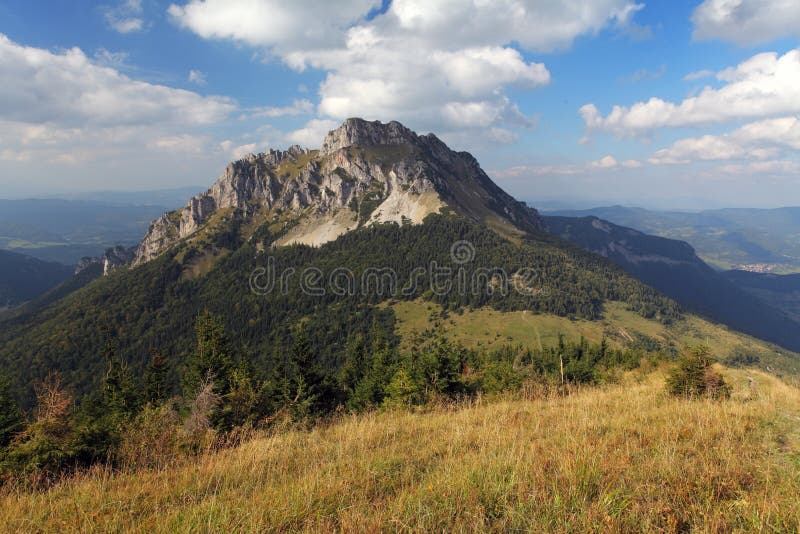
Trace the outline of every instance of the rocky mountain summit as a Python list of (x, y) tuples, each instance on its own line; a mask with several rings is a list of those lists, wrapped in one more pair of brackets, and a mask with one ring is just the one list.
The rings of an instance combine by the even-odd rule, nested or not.
[(327, 134), (319, 151), (298, 147), (249, 155), (228, 165), (221, 177), (204, 193), (193, 197), (184, 208), (165, 214), (153, 222), (136, 252), (134, 265), (145, 263), (185, 239), (198, 239), (205, 229), (238, 219), (253, 228), (266, 224), (281, 233), (278, 245), (297, 243), (320, 245), (360, 226), (382, 222), (420, 224), (426, 215), (448, 209), (484, 224), (505, 235), (517, 235), (542, 228), (542, 222), (537, 212), (512, 198), (493, 182), (469, 153), (452, 151), (433, 134), (419, 135), (397, 122), (381, 123), (352, 118)]

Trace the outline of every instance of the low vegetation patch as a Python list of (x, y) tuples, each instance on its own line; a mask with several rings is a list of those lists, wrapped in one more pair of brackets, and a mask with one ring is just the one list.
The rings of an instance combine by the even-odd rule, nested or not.
[(708, 347), (700, 346), (691, 349), (679, 357), (677, 365), (667, 377), (667, 389), (673, 396), (692, 397), (708, 397), (714, 399), (726, 398), (730, 397), (731, 391), (730, 385), (726, 383), (722, 375), (712, 367), (714, 362)]

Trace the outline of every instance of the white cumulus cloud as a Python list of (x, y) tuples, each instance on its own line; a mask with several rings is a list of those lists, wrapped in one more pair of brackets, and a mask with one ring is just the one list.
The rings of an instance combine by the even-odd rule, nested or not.
[(603, 116), (594, 104), (583, 105), (579, 111), (588, 129), (609, 131), (622, 136), (645, 134), (657, 128), (701, 125), (741, 119), (759, 118), (800, 112), (800, 49), (793, 49), (780, 56), (773, 51), (755, 55), (736, 66), (719, 72), (716, 78), (725, 84), (719, 88), (707, 86), (697, 95), (676, 103), (666, 101), (656, 97), (628, 106), (615, 105), (607, 116)]
[(0, 85), (0, 118), (35, 123), (114, 125), (151, 125), (165, 122), (187, 124), (211, 124), (224, 118), (236, 107), (230, 99), (223, 97), (205, 97), (189, 91), (133, 80), (112, 68), (100, 66), (92, 61), (79, 48), (71, 48), (60, 53), (16, 44), (0, 33), (0, 77), (7, 82)]
[(612, 155), (608, 155), (595, 161), (590, 162), (588, 165), (589, 168), (594, 168), (605, 169), (617, 167), (618, 163), (617, 161)]
[(240, 116), (241, 119), (266, 118), (274, 118), (286, 116), (292, 116), (310, 114), (314, 108), (313, 104), (308, 99), (295, 99), (290, 106), (269, 106), (254, 108), (249, 110)]
[(340, 125), (337, 121), (320, 119), (313, 119), (306, 124), (303, 128), (290, 132), (286, 137), (289, 142), (309, 147), (319, 147), (327, 133)]
[[(536, 88), (550, 83), (550, 73), (544, 64), (526, 60), (518, 48), (537, 53), (568, 48), (577, 36), (594, 34), (606, 28), (624, 28), (632, 24), (633, 15), (644, 6), (629, 0), (561, 1), (529, 0), (471, 1), (394, 0), (385, 12), (366, 19), (369, 12), (380, 5), (380, 1), (308, 2), (279, 2), (275, 0), (192, 0), (184, 5), (172, 4), (168, 11), (177, 24), (207, 39), (228, 39), (257, 47), (269, 57), (277, 58), (296, 70), (314, 68), (327, 72), (319, 88), (318, 119), (340, 120), (353, 116), (384, 120), (400, 120), (419, 130), (435, 130), (440, 133), (474, 131), (476, 138), (508, 141), (514, 137), (510, 129), (532, 127), (536, 118), (524, 115), (505, 93), (508, 87)], [(313, 131), (318, 123), (309, 123), (308, 131)]]
[(0, 77), (7, 82), (0, 85), (0, 159), (9, 160), (30, 159), (68, 163), (115, 159), (122, 154), (143, 153), (151, 150), (176, 153), (198, 153), (209, 140), (206, 136), (192, 131), (198, 128), (211, 126), (227, 118), (236, 108), (236, 103), (226, 97), (202, 96), (193, 92), (135, 80), (108, 66), (101, 59), (91, 60), (78, 47), (58, 52), (20, 45), (0, 33)]
[(676, 164), (702, 160), (757, 159), (768, 159), (782, 153), (800, 150), (800, 120), (796, 117), (783, 117), (752, 122), (723, 135), (707, 135), (682, 139), (674, 143), (668, 148), (659, 150), (648, 160), (655, 164)]
[(704, 0), (692, 13), (693, 31), (693, 38), (699, 40), (718, 39), (732, 42), (741, 45), (749, 45), (767, 42), (786, 36), (800, 36), (800, 7), (796, 0)]
[(206, 39), (228, 39), (255, 46), (275, 47), (275, 52), (280, 55), (298, 49), (323, 49), (341, 44), (344, 30), (367, 15), (371, 9), (380, 7), (380, 0), (341, 0), (326, 2), (311, 0), (193, 0), (183, 5), (174, 4), (169, 6), (168, 13), (181, 26)]
[(197, 85), (206, 85), (207, 82), (205, 74), (199, 70), (191, 69), (188, 75), (188, 81)]

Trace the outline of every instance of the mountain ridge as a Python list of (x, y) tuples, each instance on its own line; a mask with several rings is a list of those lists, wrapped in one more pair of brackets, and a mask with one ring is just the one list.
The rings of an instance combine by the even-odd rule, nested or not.
[(677, 301), (689, 310), (743, 332), (778, 344), (795, 351), (800, 350), (800, 323), (782, 309), (742, 288), (705, 263), (686, 242), (648, 234), (603, 220), (595, 216), (580, 217), (548, 216), (543, 217), (550, 230), (556, 235), (596, 254), (609, 258), (633, 276)]
[(266, 222), (282, 223), (287, 230), (278, 245), (295, 243), (319, 245), (361, 226), (383, 222), (420, 224), (425, 216), (448, 208), (473, 220), (482, 222), (507, 235), (519, 235), (544, 228), (537, 211), (517, 201), (493, 183), (470, 153), (453, 151), (433, 134), (419, 135), (395, 121), (384, 123), (352, 118), (327, 134), (319, 150), (311, 150), (295, 145), (284, 151), (274, 150), (246, 156), (229, 164), (218, 180), (204, 193), (192, 197), (184, 208), (163, 215), (151, 224), (137, 251), (133, 265), (145, 264), (184, 239), (192, 237), (218, 213), (235, 212), (221, 215), (241, 217), (245, 223)]
[(728, 208), (697, 211), (657, 210), (614, 205), (580, 210), (548, 210), (547, 215), (576, 217), (595, 216), (613, 223), (655, 235), (689, 242), (705, 262), (720, 270), (734, 269), (785, 274), (800, 272), (800, 248), (797, 238), (800, 233), (800, 207), (762, 208)]

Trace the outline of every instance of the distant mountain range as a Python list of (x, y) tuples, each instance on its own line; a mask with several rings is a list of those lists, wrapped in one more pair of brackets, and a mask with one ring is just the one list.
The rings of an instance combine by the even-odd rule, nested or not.
[(578, 217), (593, 216), (650, 234), (685, 241), (692, 245), (702, 259), (711, 265), (721, 270), (736, 269), (782, 273), (800, 272), (800, 207), (790, 207), (771, 209), (759, 209), (737, 208), (710, 210), (698, 212), (656, 211), (629, 207), (612, 206), (580, 210), (562, 210), (547, 212), (551, 215)]

